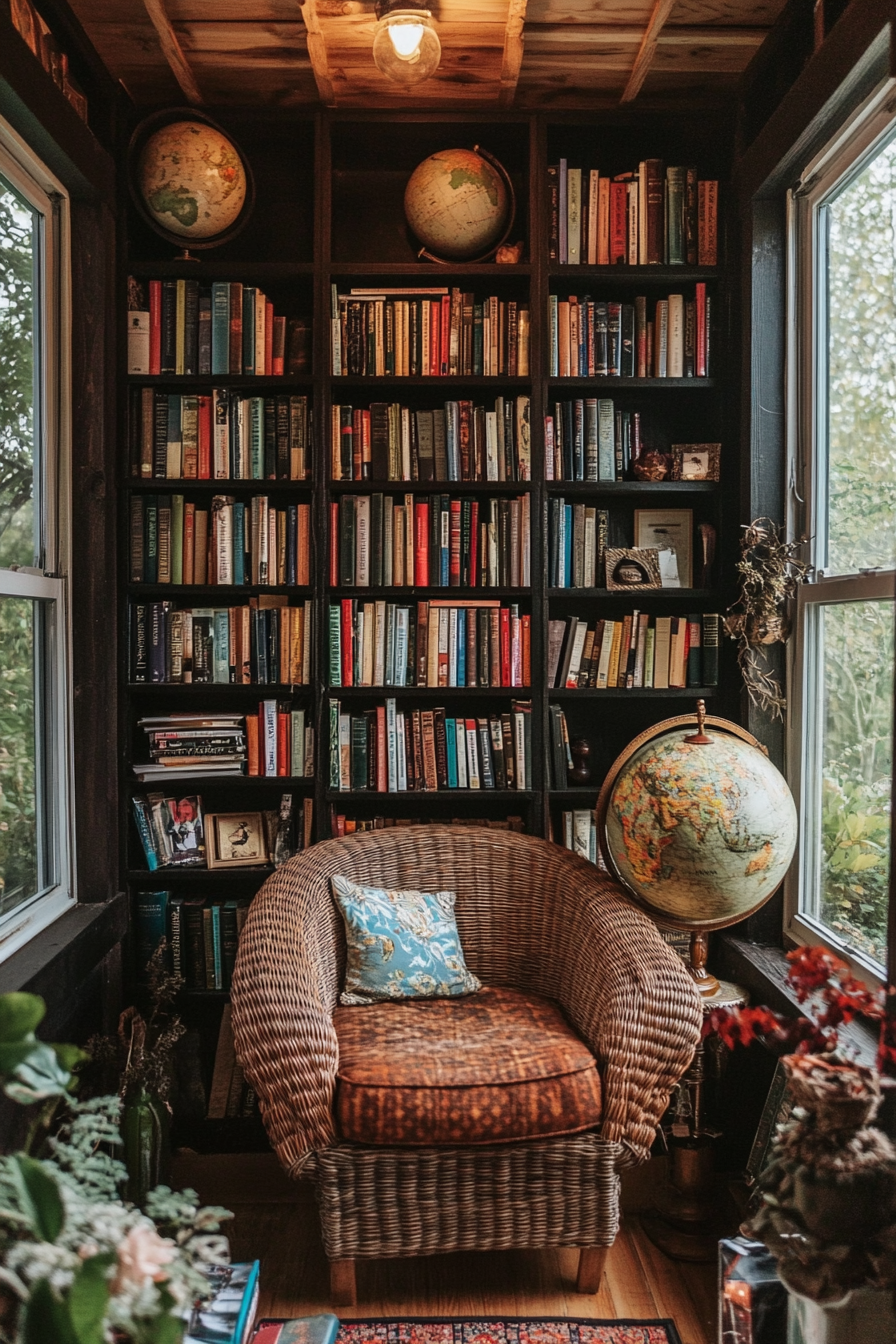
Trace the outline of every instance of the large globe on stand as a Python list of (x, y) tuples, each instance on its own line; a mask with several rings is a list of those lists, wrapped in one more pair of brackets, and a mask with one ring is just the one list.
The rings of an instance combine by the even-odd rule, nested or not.
[(657, 921), (698, 935), (736, 923), (759, 909), (781, 885), (793, 857), (797, 838), (797, 812), (786, 781), (751, 735), (727, 720), (704, 716), (701, 703), (699, 717), (674, 718), (658, 724), (631, 742), (611, 768), (598, 799), (597, 820), (600, 844), (609, 868)]
[(512, 222), (512, 190), (509, 178), (500, 165), (474, 150), (452, 149), (435, 153), (417, 166), (407, 184), (404, 199), (405, 214), (410, 228), (434, 260), (467, 261), (484, 258), (504, 240)]
[(251, 176), (243, 158), (233, 141), (218, 127), (204, 119), (174, 119), (152, 129), (145, 124), (135, 133), (132, 181), (135, 197), (147, 221), (171, 242), (207, 248), (228, 240), (239, 229), (251, 208)]

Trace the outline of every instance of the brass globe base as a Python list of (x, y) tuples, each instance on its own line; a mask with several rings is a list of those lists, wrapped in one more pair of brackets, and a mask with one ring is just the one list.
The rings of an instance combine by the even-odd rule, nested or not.
[(719, 1239), (731, 1225), (725, 1199), (715, 1180), (713, 1147), (711, 1138), (702, 1138), (671, 1142), (669, 1157), (669, 1181), (661, 1186), (654, 1196), (654, 1210), (641, 1216), (642, 1225), (651, 1242), (672, 1259), (698, 1263), (708, 1263), (716, 1261)]

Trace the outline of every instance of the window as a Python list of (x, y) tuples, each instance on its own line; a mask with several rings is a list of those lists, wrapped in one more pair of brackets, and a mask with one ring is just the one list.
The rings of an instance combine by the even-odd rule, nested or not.
[(896, 577), (896, 123), (892, 111), (893, 81), (889, 81), (811, 164), (790, 199), (791, 302), (789, 384), (793, 532), (807, 537), (816, 574), (799, 595), (791, 684), (790, 763), (801, 815), (800, 860), (788, 894), (789, 930), (801, 941), (824, 941), (860, 965), (863, 973), (882, 974), (885, 961), (891, 822), (894, 668), (894, 581)]
[(62, 191), (13, 132), (0, 121), (0, 957), (6, 956), (62, 912), (73, 899), (66, 582), (67, 558), (67, 202)]

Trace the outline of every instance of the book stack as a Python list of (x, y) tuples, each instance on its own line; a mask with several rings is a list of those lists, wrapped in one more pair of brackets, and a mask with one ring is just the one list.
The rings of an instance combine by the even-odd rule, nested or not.
[(249, 1263), (205, 1266), (202, 1271), (208, 1280), (209, 1290), (208, 1299), (194, 1303), (185, 1311), (186, 1331), (181, 1344), (248, 1344), (254, 1323), (258, 1300), (260, 1262), (256, 1260)]
[(348, 598), (329, 607), (329, 662), (331, 686), (522, 687), (531, 684), (531, 616), (520, 613), (518, 605), (502, 606), (498, 600), (482, 600), (457, 606), (447, 601), (418, 602), (414, 608), (380, 601), (367, 603)]
[(368, 410), (339, 404), (332, 407), (331, 438), (331, 472), (334, 480), (456, 481), (526, 481), (531, 480), (530, 397), (497, 398), (491, 411), (468, 400), (450, 401), (433, 410), (414, 410), (396, 403), (372, 403)]
[(141, 783), (150, 783), (168, 777), (191, 778), (205, 775), (238, 776), (245, 772), (247, 755), (244, 715), (237, 713), (199, 714), (175, 713), (168, 715), (142, 717), (137, 726), (144, 729), (148, 740), (150, 763), (135, 763), (133, 769)]
[(561, 812), (561, 839), (564, 847), (592, 863), (599, 865), (599, 855), (595, 811), (588, 809), (575, 809)]
[(627, 479), (642, 450), (641, 412), (617, 409), (611, 398), (582, 398), (574, 400), (554, 402), (552, 411), (545, 415), (545, 480), (609, 482)]
[(247, 772), (249, 776), (275, 777), (279, 776), (314, 777), (314, 730), (311, 724), (306, 722), (306, 711), (275, 700), (265, 700), (260, 703), (256, 714), (245, 716), (245, 727), (247, 742)]
[(131, 604), (129, 611), (130, 627), (130, 678), (132, 683), (308, 685), (311, 677), (312, 605), (310, 599), (301, 607), (289, 607), (286, 595), (261, 595), (242, 606), (219, 608), (179, 608), (169, 601)]
[(150, 280), (145, 286), (130, 276), (128, 282), (128, 373), (134, 375), (194, 375), (291, 376), (309, 371), (311, 323), (303, 318), (288, 319), (274, 313), (274, 306), (259, 287), (219, 280), (206, 287), (193, 279)]
[(188, 897), (173, 891), (158, 890), (136, 893), (136, 928), (139, 964), (144, 965), (163, 937), (167, 940), (168, 958), (171, 971), (183, 979), (187, 988), (194, 990), (229, 989), (236, 958), (239, 935), (245, 922), (249, 903), (247, 898), (224, 900), (214, 898)]
[(548, 570), (549, 586), (556, 588), (590, 588), (604, 585), (609, 519), (608, 511), (577, 502), (568, 505), (562, 497), (552, 497), (549, 501)]
[(443, 495), (397, 497), (376, 495), (345, 495), (330, 505), (330, 585), (336, 587), (527, 587), (531, 584), (530, 557), (531, 512), (529, 494), (515, 498), (459, 499)]
[(693, 299), (674, 293), (650, 306), (645, 296), (637, 296), (633, 304), (604, 300), (594, 300), (589, 296), (549, 297), (550, 377), (595, 377), (662, 378), (703, 377), (709, 375), (710, 357), (711, 299), (703, 282), (697, 282)]
[(284, 510), (272, 507), (268, 496), (255, 496), (246, 504), (226, 495), (214, 495), (209, 509), (199, 508), (181, 494), (132, 496), (130, 503), (130, 579), (131, 583), (203, 585), (274, 585), (307, 586), (310, 582), (310, 504), (288, 505)]
[(444, 709), (399, 711), (392, 697), (380, 706), (355, 715), (344, 712), (338, 700), (331, 699), (329, 722), (330, 750), (329, 786), (334, 791), (406, 792), (463, 789), (488, 790), (505, 789), (530, 790), (532, 786), (531, 702), (512, 701), (510, 713), (475, 718), (449, 717)]
[(482, 827), (488, 829), (525, 833), (524, 819), (520, 816), (509, 816), (502, 818), (479, 818), (475, 817), (453, 818), (401, 818), (378, 816), (363, 818), (353, 818), (336, 812), (335, 806), (330, 804), (330, 832), (332, 836), (339, 837), (351, 834), (383, 829), (432, 824), (471, 827)]
[(696, 167), (668, 166), (656, 158), (640, 161), (637, 169), (609, 177), (596, 169), (571, 168), (565, 158), (548, 168), (549, 222), (549, 259), (561, 264), (616, 265), (717, 265), (718, 241), (718, 180), (699, 179)]
[(335, 284), (332, 289), (332, 373), (336, 376), (529, 376), (529, 305), (492, 296), (478, 302), (474, 294), (448, 287), (367, 289), (354, 287), (348, 294), (338, 294)]
[(311, 413), (306, 395), (244, 396), (224, 388), (213, 388), (207, 395), (171, 394), (152, 387), (132, 388), (129, 403), (129, 442), (130, 476), (143, 479), (250, 480), (305, 481), (311, 474)]
[(637, 689), (642, 688), (665, 689), (718, 685), (718, 657), (720, 618), (718, 613), (693, 614), (686, 616), (656, 617), (637, 611), (616, 620), (598, 620), (593, 624), (576, 617), (548, 622), (548, 686), (554, 689)]
[(134, 795), (132, 799), (133, 812), (149, 872), (168, 867), (201, 866), (205, 864), (205, 839), (201, 797), (197, 795), (180, 798), (166, 798), (162, 792), (152, 792), (145, 795)]

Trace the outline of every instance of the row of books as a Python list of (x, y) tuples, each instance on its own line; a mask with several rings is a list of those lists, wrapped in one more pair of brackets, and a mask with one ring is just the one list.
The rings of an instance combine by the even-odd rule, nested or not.
[(331, 436), (331, 471), (333, 480), (458, 481), (529, 481), (531, 477), (530, 397), (522, 396), (515, 398), (497, 397), (491, 411), (468, 400), (452, 401), (432, 410), (414, 410), (396, 403), (371, 403), (369, 410), (339, 404), (332, 407)]
[(228, 1001), (224, 1006), (218, 1036), (208, 1103), (207, 1118), (212, 1120), (251, 1116), (257, 1114), (258, 1108), (256, 1095), (245, 1079), (242, 1068), (237, 1058), (231, 1019), (231, 1005)]
[(586, 505), (580, 502), (569, 504), (561, 497), (552, 497), (549, 501), (548, 568), (549, 586), (553, 588), (591, 588), (605, 585), (605, 563), (608, 538), (609, 516), (608, 510)]
[(245, 605), (221, 608), (177, 608), (170, 600), (130, 605), (130, 678), (133, 683), (251, 684), (308, 685), (311, 677), (312, 601), (291, 608), (285, 595), (261, 595)]
[(549, 480), (608, 482), (627, 479), (642, 450), (641, 412), (617, 409), (611, 398), (581, 398), (574, 400), (555, 402), (544, 420), (545, 478)]
[(455, 606), (446, 601), (418, 602), (414, 608), (380, 601), (367, 603), (346, 599), (329, 607), (329, 677), (331, 686), (506, 687), (529, 686), (531, 677), (531, 616), (520, 613), (518, 605), (502, 606), (496, 599)]
[(454, 718), (443, 709), (398, 711), (394, 697), (385, 699), (385, 703), (355, 715), (344, 712), (339, 700), (331, 699), (329, 723), (330, 755), (329, 788), (340, 791), (400, 792), (463, 789), (488, 790), (505, 789), (528, 790), (532, 789), (531, 702), (512, 701), (511, 712), (479, 718)]
[(349, 294), (338, 294), (335, 284), (332, 291), (332, 373), (336, 376), (529, 376), (530, 321), (528, 304), (492, 296), (478, 302), (474, 294), (444, 287), (367, 289), (353, 288)]
[[(584, 809), (562, 810), (560, 818), (561, 842), (564, 847), (597, 866), (603, 866), (600, 861), (595, 814), (594, 810)], [(564, 787), (562, 784), (554, 787)]]
[(311, 475), (312, 447), (312, 415), (307, 395), (245, 396), (224, 388), (214, 388), (207, 394), (175, 394), (149, 387), (130, 388), (129, 412), (130, 475), (141, 479), (252, 480), (302, 481)]
[[(294, 819), (293, 795), (287, 792), (281, 795), (279, 807), (250, 812), (204, 813), (201, 796), (196, 795), (166, 798), (163, 792), (132, 795), (132, 811), (148, 871), (204, 867), (236, 871), (270, 863), (278, 867), (297, 850), (305, 848), (312, 842), (313, 822), (313, 798), (303, 797), (300, 815)], [(158, 930), (149, 952), (154, 951), (165, 927)]]
[(718, 661), (720, 618), (718, 613), (691, 614), (687, 616), (653, 617), (637, 610), (616, 620), (598, 620), (590, 625), (586, 619), (573, 617), (548, 622), (548, 687), (556, 689), (630, 689), (645, 688), (664, 689), (718, 685)]
[(525, 823), (523, 817), (514, 815), (501, 818), (479, 818), (475, 817), (453, 818), (401, 818), (378, 815), (366, 818), (350, 817), (336, 811), (335, 804), (330, 804), (330, 834), (335, 837), (383, 829), (432, 824), (466, 827), (479, 827), (495, 830), (525, 833)]
[(311, 518), (309, 504), (289, 505), (281, 510), (271, 506), (269, 496), (254, 496), (246, 503), (227, 495), (213, 495), (209, 510), (200, 507), (180, 494), (166, 495), (132, 495), (130, 502), (130, 579), (131, 583), (202, 585), (310, 585)]
[(528, 587), (531, 583), (530, 550), (531, 524), (530, 496), (477, 499), (453, 499), (446, 495), (417, 496), (406, 493), (404, 499), (377, 494), (344, 496), (330, 505), (330, 586), (443, 587)]
[(549, 222), (549, 259), (564, 264), (613, 265), (718, 265), (718, 181), (698, 178), (696, 166), (667, 166), (658, 158), (640, 160), (637, 169), (612, 176), (568, 165), (566, 158), (548, 167)]
[(649, 307), (647, 297), (637, 296), (633, 304), (584, 298), (549, 296), (550, 377), (705, 377), (710, 373), (711, 298), (703, 282), (697, 282), (693, 299), (675, 293)]
[[(161, 792), (151, 792), (144, 795), (133, 795), (132, 800), (133, 814), (149, 871), (153, 872), (161, 868), (204, 866), (206, 859), (205, 831), (201, 798), (197, 794), (181, 798), (167, 797)], [(157, 937), (150, 948), (150, 955), (158, 943)]]
[(138, 779), (144, 783), (172, 776), (183, 777), (219, 776), (314, 777), (314, 730), (310, 723), (306, 724), (306, 710), (266, 699), (259, 704), (257, 713), (244, 715), (231, 713), (200, 715), (186, 713), (143, 717), (137, 723), (147, 734), (150, 763), (136, 763), (133, 768)]
[(163, 936), (167, 939), (169, 971), (183, 978), (188, 989), (229, 989), (236, 958), (239, 936), (246, 919), (249, 902), (247, 898), (224, 900), (218, 898), (188, 897), (171, 890), (153, 890), (136, 893), (136, 927), (138, 964), (142, 967), (158, 944)]
[(311, 323), (305, 318), (288, 319), (274, 313), (274, 306), (259, 287), (217, 280), (208, 287), (193, 279), (150, 280), (146, 285), (129, 276), (128, 285), (128, 373), (136, 375), (207, 375), (280, 376), (304, 373), (310, 369)]

